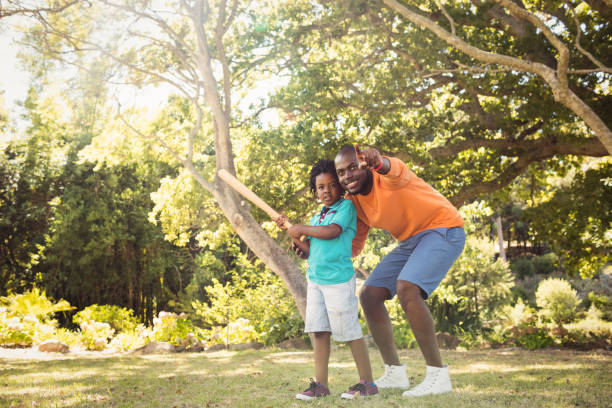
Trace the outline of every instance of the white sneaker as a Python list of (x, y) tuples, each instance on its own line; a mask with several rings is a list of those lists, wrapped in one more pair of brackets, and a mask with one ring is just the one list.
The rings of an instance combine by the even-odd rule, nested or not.
[(406, 372), (405, 365), (394, 366), (392, 365), (385, 365), (385, 374), (375, 381), (378, 388), (396, 388), (405, 389), (409, 388), (410, 384)]
[(402, 395), (405, 397), (416, 397), (435, 394), (447, 393), (452, 391), (452, 386), (449, 373), (448, 366), (444, 365), (443, 367), (437, 367), (427, 366), (426, 377), (422, 382), (412, 389), (404, 392)]

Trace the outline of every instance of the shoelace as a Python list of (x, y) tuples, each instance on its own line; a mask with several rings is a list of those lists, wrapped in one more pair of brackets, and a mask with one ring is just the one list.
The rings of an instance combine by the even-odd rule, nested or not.
[(313, 390), (311, 391), (313, 391), (320, 386), (315, 382), (313, 378), (311, 378), (309, 379), (310, 383), (309, 387), (305, 390), (303, 391), (305, 392)]
[(424, 381), (416, 386), (415, 388), (410, 391), (414, 392), (418, 392), (417, 393), (429, 391), (434, 385), (437, 381), (437, 377), (434, 377)]
[(387, 365), (385, 365), (385, 372), (383, 376), (379, 379), (377, 380), (377, 384), (379, 383), (385, 385), (386, 385), (392, 382), (390, 381), (389, 377), (391, 376), (391, 367)]
[(366, 389), (365, 384), (359, 383), (358, 383), (354, 385), (350, 387), (349, 386), (349, 391), (359, 391), (359, 392), (364, 394), (366, 393)]

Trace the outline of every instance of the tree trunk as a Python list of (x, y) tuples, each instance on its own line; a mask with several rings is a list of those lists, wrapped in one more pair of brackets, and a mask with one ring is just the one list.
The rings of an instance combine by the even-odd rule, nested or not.
[[(240, 204), (242, 200), (232, 188), (216, 176), (214, 184), (209, 183), (195, 168), (190, 160), (182, 162), (185, 166), (205, 189), (211, 192), (235, 231), (260, 260), (264, 262), (270, 269), (281, 277), (294, 299), (300, 314), (304, 320), (306, 309), (306, 279), (288, 253), (280, 247), (255, 220), (250, 213), (248, 208)], [(209, 45), (204, 26), (206, 17), (205, 12), (208, 6), (198, 0), (190, 11), (197, 39), (196, 65), (203, 82), (205, 100), (212, 113), (214, 124), (216, 163), (217, 170), (224, 169), (235, 175), (229, 122), (231, 105), (228, 99), (231, 94), (229, 72), (222, 40), (225, 21), (221, 21), (216, 25), (215, 36), (217, 59), (222, 65), (224, 80), (219, 82), (214, 76)], [(218, 90), (221, 83), (226, 100), (224, 104)], [(225, 15), (222, 10), (221, 15)]]
[[(235, 231), (252, 251), (261, 260), (274, 272), (279, 275), (293, 296), (301, 316), (305, 319), (306, 303), (306, 294), (307, 284), (305, 278), (296, 264), (286, 251), (276, 242), (268, 234), (251, 215), (247, 207), (240, 205), (241, 199), (226, 185), (220, 188), (221, 192), (215, 194), (216, 200)], [(219, 184), (226, 184), (219, 180)]]
[(499, 214), (496, 218), (496, 225), (498, 241), (499, 249), (499, 258), (505, 261), (507, 260), (504, 248), (503, 230), (502, 227), (502, 220), (500, 215)]

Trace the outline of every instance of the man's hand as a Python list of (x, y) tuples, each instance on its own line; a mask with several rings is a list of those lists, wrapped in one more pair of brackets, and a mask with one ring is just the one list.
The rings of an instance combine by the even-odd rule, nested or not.
[(288, 234), (294, 239), (299, 240), (304, 235), (302, 232), (302, 225), (294, 225), (287, 229)]
[(355, 142), (354, 146), (357, 159), (359, 163), (359, 168), (364, 168), (372, 170), (380, 169), (383, 163), (383, 159), (380, 153), (377, 149), (373, 148), (360, 149), (359, 145)]
[(279, 228), (282, 230), (287, 230), (286, 223), (288, 221), (288, 217), (284, 214), (282, 214), (274, 220)]

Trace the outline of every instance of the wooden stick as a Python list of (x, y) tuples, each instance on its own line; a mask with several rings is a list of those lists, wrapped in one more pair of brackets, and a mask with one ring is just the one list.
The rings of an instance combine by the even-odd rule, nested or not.
[[(218, 171), (218, 176), (228, 184), (236, 191), (250, 201), (269, 215), (274, 220), (281, 215), (271, 207), (252, 191), (226, 170), (222, 169)], [(285, 221), (285, 227), (289, 228), (293, 225), (289, 221)]]

